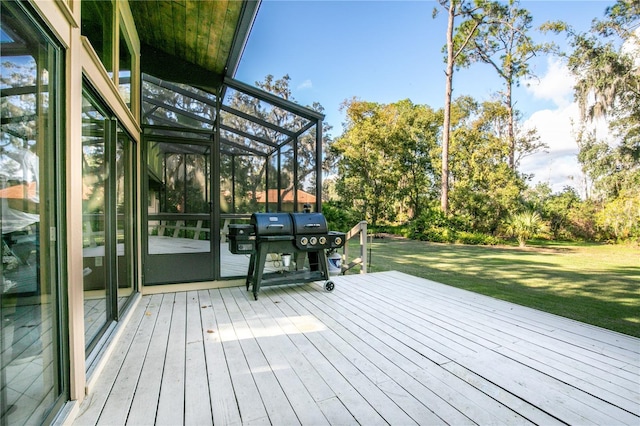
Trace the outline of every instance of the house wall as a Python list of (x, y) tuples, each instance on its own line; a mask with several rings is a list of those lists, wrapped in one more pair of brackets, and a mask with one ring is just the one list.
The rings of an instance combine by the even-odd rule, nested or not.
[[(140, 90), (140, 71), (139, 67), (140, 45), (128, 2), (118, 1), (114, 3), (114, 20), (113, 43), (114, 49), (118, 50), (120, 25), (131, 43), (132, 53), (132, 70), (131, 111), (118, 91), (118, 60), (114, 61), (113, 77), (109, 76), (88, 39), (81, 35), (81, 2), (77, 0), (41, 0), (32, 2), (33, 7), (65, 47), (65, 136), (66, 173), (65, 196), (67, 230), (65, 248), (67, 261), (66, 276), (68, 295), (68, 319), (70, 399), (79, 401), (84, 399), (87, 381), (85, 361), (83, 271), (83, 251), (82, 178), (82, 102), (83, 78), (87, 79), (102, 100), (125, 128), (136, 143), (137, 155), (137, 169), (140, 170), (140, 127), (139, 120)], [(136, 199), (141, 200), (140, 173), (136, 173)], [(140, 283), (142, 269), (138, 255), (135, 282)], [(136, 214), (137, 230), (141, 229), (139, 206)], [(141, 246), (138, 231), (137, 246)]]

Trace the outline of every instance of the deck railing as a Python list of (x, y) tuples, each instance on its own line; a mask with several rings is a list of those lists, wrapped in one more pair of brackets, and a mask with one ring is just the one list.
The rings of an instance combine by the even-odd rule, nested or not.
[[(367, 274), (368, 256), (368, 246), (367, 223), (366, 221), (361, 221), (350, 230), (346, 235), (346, 240), (343, 248), (342, 265), (342, 272), (343, 274), (354, 267), (360, 265), (360, 274)], [(349, 261), (349, 251), (348, 244), (350, 240), (357, 236), (359, 237), (359, 256), (351, 261)]]

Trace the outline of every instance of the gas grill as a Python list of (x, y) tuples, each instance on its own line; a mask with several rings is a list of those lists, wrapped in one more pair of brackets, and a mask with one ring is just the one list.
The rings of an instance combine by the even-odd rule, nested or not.
[[(328, 231), (326, 219), (321, 213), (253, 213), (249, 225), (229, 225), (229, 250), (235, 254), (251, 254), (246, 281), (247, 291), (252, 286), (253, 294), (256, 301), (261, 287), (274, 285), (297, 284), (325, 280), (324, 287), (325, 291), (331, 291), (336, 287), (329, 277), (329, 271), (326, 250), (341, 248), (345, 242), (345, 233)], [(283, 270), (277, 272), (263, 273), (268, 253), (276, 253), (281, 255), (284, 266)], [(294, 260), (294, 265), (288, 264), (287, 259)], [(304, 267), (308, 259), (308, 268)]]

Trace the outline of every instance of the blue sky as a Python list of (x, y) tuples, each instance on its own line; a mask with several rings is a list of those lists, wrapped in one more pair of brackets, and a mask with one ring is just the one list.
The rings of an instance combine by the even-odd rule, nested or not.
[[(330, 134), (334, 137), (341, 135), (344, 116), (339, 106), (347, 99), (355, 97), (368, 101), (387, 103), (409, 98), (415, 103), (441, 108), (444, 103), (444, 66), (442, 48), (445, 43), (446, 15), (440, 8), (440, 15), (432, 19), (432, 10), (439, 5), (434, 1), (330, 1), (326, 0), (296, 1), (263, 0), (236, 75), (238, 79), (250, 83), (262, 81), (268, 73), (277, 78), (287, 74), (291, 77), (291, 88), (296, 102), (307, 106), (317, 101), (325, 108), (326, 120), (333, 128)], [(557, 59), (541, 57), (533, 64), (538, 78), (532, 85), (522, 84), (515, 94), (516, 106), (531, 125), (535, 125), (551, 148), (549, 153), (538, 155), (523, 162), (521, 170), (536, 175), (535, 181), (549, 182), (554, 190), (561, 190), (564, 185), (572, 185), (578, 189), (580, 172), (575, 159), (577, 148), (570, 136), (570, 118), (577, 113), (572, 101), (571, 80)], [(589, 0), (561, 1), (523, 0), (520, 5), (531, 12), (535, 26), (549, 20), (564, 20), (579, 30), (587, 30), (593, 18), (602, 18), (605, 8), (614, 1)], [(454, 75), (454, 96), (469, 95), (484, 101), (503, 87), (488, 64), (476, 64)], [(564, 43), (564, 37), (556, 37), (555, 42)]]

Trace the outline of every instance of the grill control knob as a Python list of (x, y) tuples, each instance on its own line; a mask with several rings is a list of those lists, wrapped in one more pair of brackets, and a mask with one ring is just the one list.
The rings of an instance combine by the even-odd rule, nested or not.
[(319, 241), (320, 245), (325, 245), (326, 243), (326, 237), (323, 236), (319, 238)]
[(312, 245), (316, 245), (317, 242), (317, 238), (315, 237), (311, 237), (310, 240), (310, 244)]
[(338, 236), (339, 237), (335, 237), (334, 242), (336, 245), (340, 245), (342, 242), (342, 238)]
[(308, 240), (307, 237), (302, 237), (300, 241), (300, 242), (302, 245), (306, 245), (308, 244)]

